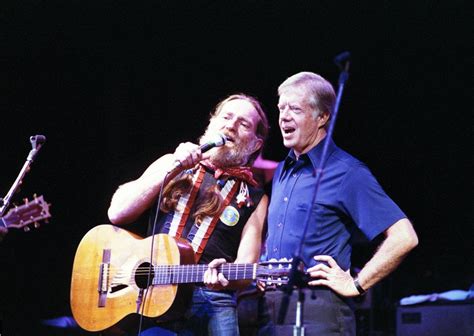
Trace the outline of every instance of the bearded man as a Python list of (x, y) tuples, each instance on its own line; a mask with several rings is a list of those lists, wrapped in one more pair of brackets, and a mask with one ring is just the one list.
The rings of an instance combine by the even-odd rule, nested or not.
[[(260, 153), (268, 132), (268, 121), (258, 101), (253, 97), (243, 94), (236, 94), (228, 97), (219, 103), (212, 114), (206, 131), (199, 141), (201, 145), (215, 134), (220, 132), (226, 139), (225, 144), (202, 153), (200, 145), (189, 142), (180, 144), (173, 154), (164, 155), (151, 164), (139, 178), (120, 186), (113, 196), (108, 212), (109, 220), (116, 225), (126, 225), (137, 221), (142, 215), (149, 213), (149, 233), (166, 233), (178, 238), (185, 238), (194, 249), (196, 263), (209, 265), (204, 275), (203, 285), (195, 287), (191, 305), (184, 318), (160, 326), (179, 334), (194, 335), (239, 335), (235, 291), (249, 285), (249, 281), (229, 281), (216, 269), (223, 263), (256, 263), (260, 254), (262, 232), (267, 210), (268, 198), (253, 178), (250, 167)], [(163, 328), (150, 328), (141, 335), (163, 335)], [(156, 205), (162, 187), (161, 204)]]

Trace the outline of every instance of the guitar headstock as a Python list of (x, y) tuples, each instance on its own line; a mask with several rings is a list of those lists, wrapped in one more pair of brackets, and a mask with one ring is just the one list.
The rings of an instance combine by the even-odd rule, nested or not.
[(42, 195), (40, 196), (34, 196), (33, 200), (29, 201), (26, 198), (23, 205), (17, 206), (9, 210), (9, 212), (4, 216), (0, 218), (0, 225), (5, 225), (8, 229), (13, 228), (17, 229), (22, 228), (26, 231), (30, 231), (29, 225), (33, 223), (35, 228), (40, 226), (39, 221), (45, 220), (51, 217), (49, 210), (49, 205), (44, 199)]
[(268, 261), (262, 262), (259, 263), (258, 272), (256, 280), (264, 283), (268, 286), (279, 286), (284, 285), (288, 283), (289, 277), (292, 267), (292, 261), (285, 258), (280, 260), (273, 259)]

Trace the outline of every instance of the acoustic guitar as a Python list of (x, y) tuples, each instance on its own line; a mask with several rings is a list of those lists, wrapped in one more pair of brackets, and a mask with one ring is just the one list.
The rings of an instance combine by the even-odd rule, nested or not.
[[(129, 315), (138, 314), (161, 321), (165, 321), (179, 316), (184, 313), (190, 303), (194, 283), (202, 283), (204, 273), (207, 269), (207, 265), (194, 263), (194, 253), (190, 245), (183, 239), (177, 239), (165, 234), (157, 234), (152, 237), (143, 238), (128, 231), (112, 225), (104, 224), (92, 228), (82, 239), (77, 249), (73, 265), (70, 296), (72, 312), (75, 319), (82, 328), (88, 331), (101, 331), (113, 326)], [(267, 283), (278, 284), (287, 282), (290, 262), (270, 262), (256, 264), (239, 264), (227, 263), (222, 265), (219, 270), (229, 280), (257, 279)]]

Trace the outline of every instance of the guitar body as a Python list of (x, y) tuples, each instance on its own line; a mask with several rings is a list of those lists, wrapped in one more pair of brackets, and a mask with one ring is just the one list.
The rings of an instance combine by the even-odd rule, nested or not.
[[(147, 287), (147, 279), (152, 241), (152, 237), (142, 238), (130, 232), (112, 225), (103, 225), (92, 228), (82, 239), (77, 249), (73, 265), (70, 296), (72, 312), (75, 319), (82, 328), (89, 331), (99, 331), (111, 327), (130, 314), (139, 314), (160, 320), (166, 320), (181, 315), (187, 307), (192, 297), (193, 284), (166, 284), (148, 287), (145, 291), (140, 290)], [(156, 234), (154, 239), (153, 260), (153, 265), (171, 265), (194, 264), (194, 253), (185, 240), (176, 240), (167, 234)]]

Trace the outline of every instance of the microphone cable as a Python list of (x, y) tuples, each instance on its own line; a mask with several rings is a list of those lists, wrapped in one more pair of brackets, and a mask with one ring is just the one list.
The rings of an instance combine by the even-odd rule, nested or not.
[[(151, 234), (152, 234), (151, 243), (150, 258), (149, 262), (150, 264), (147, 276), (147, 282), (146, 287), (147, 288), (143, 289), (144, 293), (141, 299), (140, 306), (141, 304), (141, 311), (140, 316), (137, 336), (140, 336), (142, 330), (143, 322), (143, 317), (145, 304), (148, 293), (148, 289), (151, 283), (151, 278), (153, 263), (154, 246), (156, 225), (158, 217), (160, 210), (160, 206), (163, 194), (163, 190), (166, 183), (167, 183), (168, 177), (171, 172), (172, 171), (168, 171), (164, 177), (160, 190), (157, 201), (156, 208)], [(140, 293), (138, 298), (140, 300)]]

